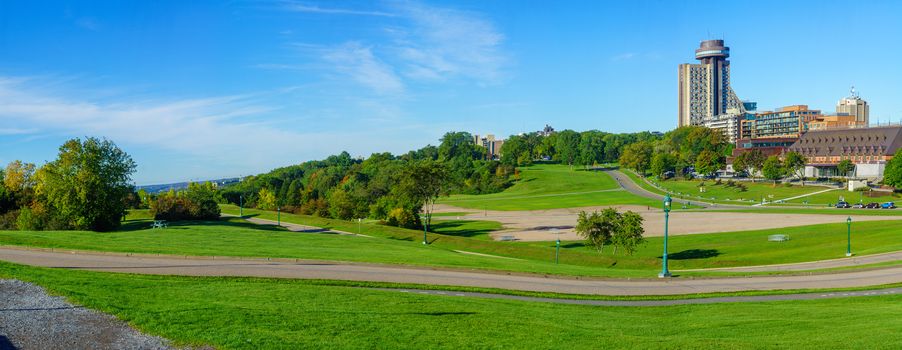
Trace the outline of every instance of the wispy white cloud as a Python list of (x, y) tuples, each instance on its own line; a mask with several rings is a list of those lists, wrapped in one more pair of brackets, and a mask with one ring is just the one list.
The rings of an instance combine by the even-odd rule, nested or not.
[(352, 15), (388, 17), (394, 17), (398, 15), (386, 12), (350, 9), (342, 8), (335, 8), (323, 7), (313, 4), (308, 4), (296, 2), (285, 2), (282, 7), (287, 10), (297, 12), (323, 14)]
[[(305, 53), (317, 53), (314, 57), (322, 63), (320, 69), (326, 72), (337, 73), (382, 95), (403, 93), (408, 82), (439, 82), (461, 77), (482, 84), (493, 84), (503, 81), (509, 60), (502, 52), (501, 47), (504, 37), (490, 21), (479, 14), (447, 8), (430, 6), (416, 2), (398, 2), (388, 4), (389, 12), (326, 8), (309, 4), (287, 3), (286, 7), (290, 10), (326, 14), (369, 14), (390, 15), (398, 17), (380, 24), (387, 40), (375, 42), (352, 40), (332, 45), (295, 43), (291, 46)], [(297, 69), (297, 64), (270, 64), (256, 66), (265, 69)]]
[[(82, 100), (66, 94), (43, 91), (32, 87), (42, 85), (29, 80), (0, 78), (0, 130), (47, 134), (103, 136), (118, 142), (133, 145), (140, 145), (219, 160), (233, 157), (249, 164), (254, 164), (262, 158), (268, 160), (268, 155), (283, 156), (311, 147), (315, 147), (315, 138), (261, 124), (248, 117), (270, 112), (270, 108), (256, 104), (250, 95), (161, 101), (128, 101), (109, 103)], [(297, 140), (310, 140), (309, 144), (300, 145)]]
[(396, 35), (395, 39), (399, 56), (402, 60), (405, 75), (414, 79), (443, 79), (460, 76), (472, 79), (484, 83), (495, 83), (502, 79), (504, 66), (508, 63), (508, 58), (500, 51), (504, 36), (490, 21), (479, 14), (446, 8), (436, 7), (414, 2), (402, 2), (393, 6), (413, 24), (407, 29), (394, 29), (390, 31)]
[[(377, 151), (405, 152), (429, 142), (432, 138), (419, 134), (412, 136), (402, 129), (415, 124), (404, 120), (404, 114), (399, 107), (380, 98), (353, 97), (345, 99), (346, 105), (322, 110), (312, 107), (283, 110), (269, 107), (273, 100), (285, 99), (279, 94), (298, 94), (314, 88), (307, 86), (293, 86), (250, 94), (201, 98), (152, 100), (122, 96), (85, 97), (86, 88), (64, 78), (11, 78), (0, 76), (0, 135), (25, 141), (37, 138), (59, 140), (71, 137), (90, 136), (106, 137), (116, 142), (131, 154), (133, 150), (145, 156), (137, 159), (139, 170), (136, 179), (139, 183), (155, 183), (168, 181), (254, 174), (280, 166), (324, 157), (345, 150), (355, 155), (365, 155)], [(325, 131), (315, 125), (325, 117), (332, 118), (330, 127)], [(3, 154), (1, 158), (16, 158), (20, 156)]]
[(0, 128), (0, 135), (23, 135), (30, 134), (34, 133), (38, 131), (37, 129), (11, 128)]
[(360, 84), (369, 88), (381, 94), (398, 94), (404, 92), (404, 84), (394, 71), (392, 67), (375, 56), (372, 47), (363, 45), (358, 42), (348, 42), (337, 46), (325, 49), (322, 58), (333, 66), (335, 70), (351, 78)]

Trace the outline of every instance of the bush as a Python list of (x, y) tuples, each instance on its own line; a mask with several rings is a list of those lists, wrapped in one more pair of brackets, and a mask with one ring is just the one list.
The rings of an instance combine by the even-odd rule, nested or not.
[(194, 201), (187, 197), (168, 194), (159, 196), (155, 201), (151, 202), (151, 213), (156, 220), (180, 221), (181, 220), (217, 220), (220, 215), (220, 209), (217, 203), (211, 199), (198, 200)]
[(20, 210), (16, 220), (16, 226), (19, 230), (28, 231), (35, 231), (44, 229), (43, 221), (41, 218), (40, 212), (34, 212), (31, 208), (25, 207)]
[(421, 227), (419, 216), (411, 210), (407, 210), (403, 208), (396, 208), (389, 211), (388, 218), (386, 224), (392, 226), (396, 226), (406, 228), (417, 228)]
[(18, 229), (17, 223), (17, 219), (19, 215), (19, 210), (14, 210), (0, 215), (0, 230), (14, 230)]
[(744, 184), (738, 183), (740, 184), (736, 184), (736, 188), (740, 191), (738, 192), (744, 192), (748, 190), (747, 186)]

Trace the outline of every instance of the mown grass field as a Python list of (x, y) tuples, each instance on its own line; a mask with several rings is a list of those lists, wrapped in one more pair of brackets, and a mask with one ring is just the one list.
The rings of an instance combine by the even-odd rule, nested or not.
[[(658, 185), (670, 191), (680, 198), (697, 199), (712, 202), (736, 204), (756, 204), (764, 201), (771, 202), (814, 193), (821, 191), (829, 190), (829, 188), (818, 186), (802, 186), (795, 184), (788, 186), (782, 184), (775, 186), (769, 183), (763, 182), (737, 181), (736, 183), (746, 185), (747, 191), (741, 191), (735, 186), (727, 186), (727, 181), (723, 179), (719, 185), (713, 180), (680, 180), (671, 179), (663, 181), (655, 181)], [(833, 190), (823, 195), (834, 196), (842, 190)], [(800, 203), (810, 197), (804, 197), (795, 201)], [(700, 184), (704, 184), (704, 193), (700, 189)]]
[(601, 171), (587, 171), (576, 167), (572, 169), (566, 165), (552, 164), (537, 164), (532, 166), (520, 168), (520, 180), (503, 192), (483, 195), (455, 195), (440, 199), (438, 203), (451, 205), (463, 208), (483, 210), (530, 210), (630, 204), (637, 205), (658, 205), (657, 201), (637, 196), (621, 189), (612, 177)]
[(411, 349), (512, 348), (564, 348), (569, 349), (612, 348), (633, 349), (656, 348), (781, 348), (804, 349), (842, 348), (895, 349), (902, 347), (898, 334), (902, 333), (902, 295), (819, 300), (646, 307), (603, 307), (426, 295), (350, 287), (323, 285), (310, 281), (240, 278), (189, 277), (136, 275), (36, 268), (0, 262), (0, 277), (19, 279), (37, 284), (78, 304), (112, 314), (142, 331), (174, 340), (178, 345), (211, 346), (221, 349), (322, 348), (407, 348)]
[[(723, 185), (713, 185), (713, 180), (704, 180), (707, 185), (704, 193), (700, 193), (697, 186), (702, 180), (672, 180), (660, 181), (653, 179), (656, 183), (666, 188), (684, 193), (675, 197), (698, 200), (715, 203), (741, 205), (752, 205), (760, 203), (762, 198), (772, 201), (788, 198), (799, 195), (827, 190), (828, 188), (817, 186), (802, 186), (798, 184), (794, 184), (790, 187), (779, 185), (775, 187), (765, 182), (759, 182), (752, 186), (750, 182), (741, 182), (749, 186), (749, 190), (745, 192), (740, 192), (734, 187), (730, 187)], [(875, 202), (882, 203), (887, 201), (902, 202), (902, 195), (889, 193), (878, 195), (874, 197), (865, 196), (857, 192), (852, 192), (842, 189), (838, 189), (815, 194), (795, 199), (785, 200), (781, 203), (768, 202), (765, 207), (758, 207), (747, 212), (752, 212), (769, 207), (794, 206), (807, 206), (818, 211), (812, 211), (799, 208), (780, 208), (779, 213), (798, 213), (839, 214), (843, 213), (865, 215), (902, 215), (902, 210), (874, 211), (861, 212), (857, 210), (853, 211), (836, 210), (832, 211), (822, 211), (818, 209), (829, 208), (829, 204), (834, 204), (842, 198), (851, 203), (858, 203), (860, 198), (864, 203)], [(621, 171), (641, 187), (651, 192), (663, 194), (661, 190), (650, 185), (632, 171), (625, 169)], [(757, 195), (757, 199), (751, 198)], [(711, 197), (717, 198), (712, 201)]]
[[(249, 224), (235, 218), (227, 221), (173, 224), (167, 229), (146, 229), (147, 221), (131, 222), (125, 231), (102, 233), (78, 231), (42, 232), (0, 231), (0, 244), (73, 249), (158, 254), (252, 257), (272, 257), (381, 263), (571, 275), (622, 277), (653, 277), (661, 265), (662, 238), (651, 238), (631, 256), (624, 255), (622, 251), (615, 255), (611, 246), (601, 253), (587, 247), (580, 241), (563, 242), (559, 266), (553, 263), (555, 248), (553, 242), (497, 242), (475, 237), (429, 234), (430, 246), (421, 245), (422, 232), (368, 223), (362, 224), (362, 233), (373, 237), (365, 237), (291, 232), (271, 226)], [(836, 224), (820, 225), (771, 230), (679, 236), (670, 238), (670, 266), (673, 270), (776, 264), (839, 258), (844, 257), (846, 240), (845, 223), (840, 217)], [(853, 227), (853, 250), (858, 256), (902, 250), (902, 226), (898, 221), (856, 222)], [(282, 221), (352, 232), (356, 232), (358, 223), (282, 213)], [(790, 234), (790, 242), (776, 243), (767, 241), (767, 236), (775, 233)], [(245, 214), (275, 220), (275, 213), (246, 209)], [(521, 260), (476, 256), (459, 253), (455, 250), (517, 258)], [(453, 232), (473, 232), (473, 228), (461, 231), (459, 227), (447, 227)], [(225, 207), (224, 212), (238, 212), (235, 207)], [(684, 275), (705, 275), (714, 273), (692, 272)]]

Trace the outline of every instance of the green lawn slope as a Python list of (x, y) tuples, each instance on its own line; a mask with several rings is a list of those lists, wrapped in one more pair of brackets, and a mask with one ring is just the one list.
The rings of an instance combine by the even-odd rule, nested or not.
[(80, 305), (112, 314), (142, 331), (174, 340), (177, 345), (210, 346), (221, 349), (280, 349), (284, 348), (379, 349), (557, 348), (566, 349), (724, 348), (735, 349), (779, 348), (804, 349), (850, 348), (859, 349), (896, 349), (902, 347), (898, 334), (902, 333), (902, 295), (894, 295), (801, 301), (710, 304), (655, 307), (606, 307), (427, 295), (361, 288), (321, 285), (308, 281), (268, 279), (152, 276), (34, 268), (0, 262), (0, 277), (20, 279), (37, 284)]

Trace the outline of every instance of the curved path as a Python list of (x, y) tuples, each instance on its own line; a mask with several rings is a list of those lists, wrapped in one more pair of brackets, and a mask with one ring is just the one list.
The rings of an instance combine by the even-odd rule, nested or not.
[(0, 259), (16, 263), (48, 267), (130, 273), (199, 276), (235, 276), (366, 281), (479, 287), (526, 291), (600, 295), (668, 295), (742, 291), (862, 287), (902, 282), (902, 265), (889, 268), (830, 274), (699, 279), (651, 279), (627, 280), (579, 279), (469, 271), (458, 271), (400, 266), (370, 265), (286, 259), (271, 260), (225, 259), (209, 257), (139, 256), (38, 251), (0, 248)]
[[(615, 179), (622, 188), (635, 195), (656, 200), (663, 200), (664, 196), (660, 194), (649, 191), (635, 183), (630, 177), (618, 170), (605, 170), (603, 171)], [(717, 204), (700, 200), (689, 200), (673, 197), (672, 200), (677, 203), (690, 204), (700, 205), (704, 207), (728, 208), (737, 209), (748, 209), (752, 206), (747, 205)]]

